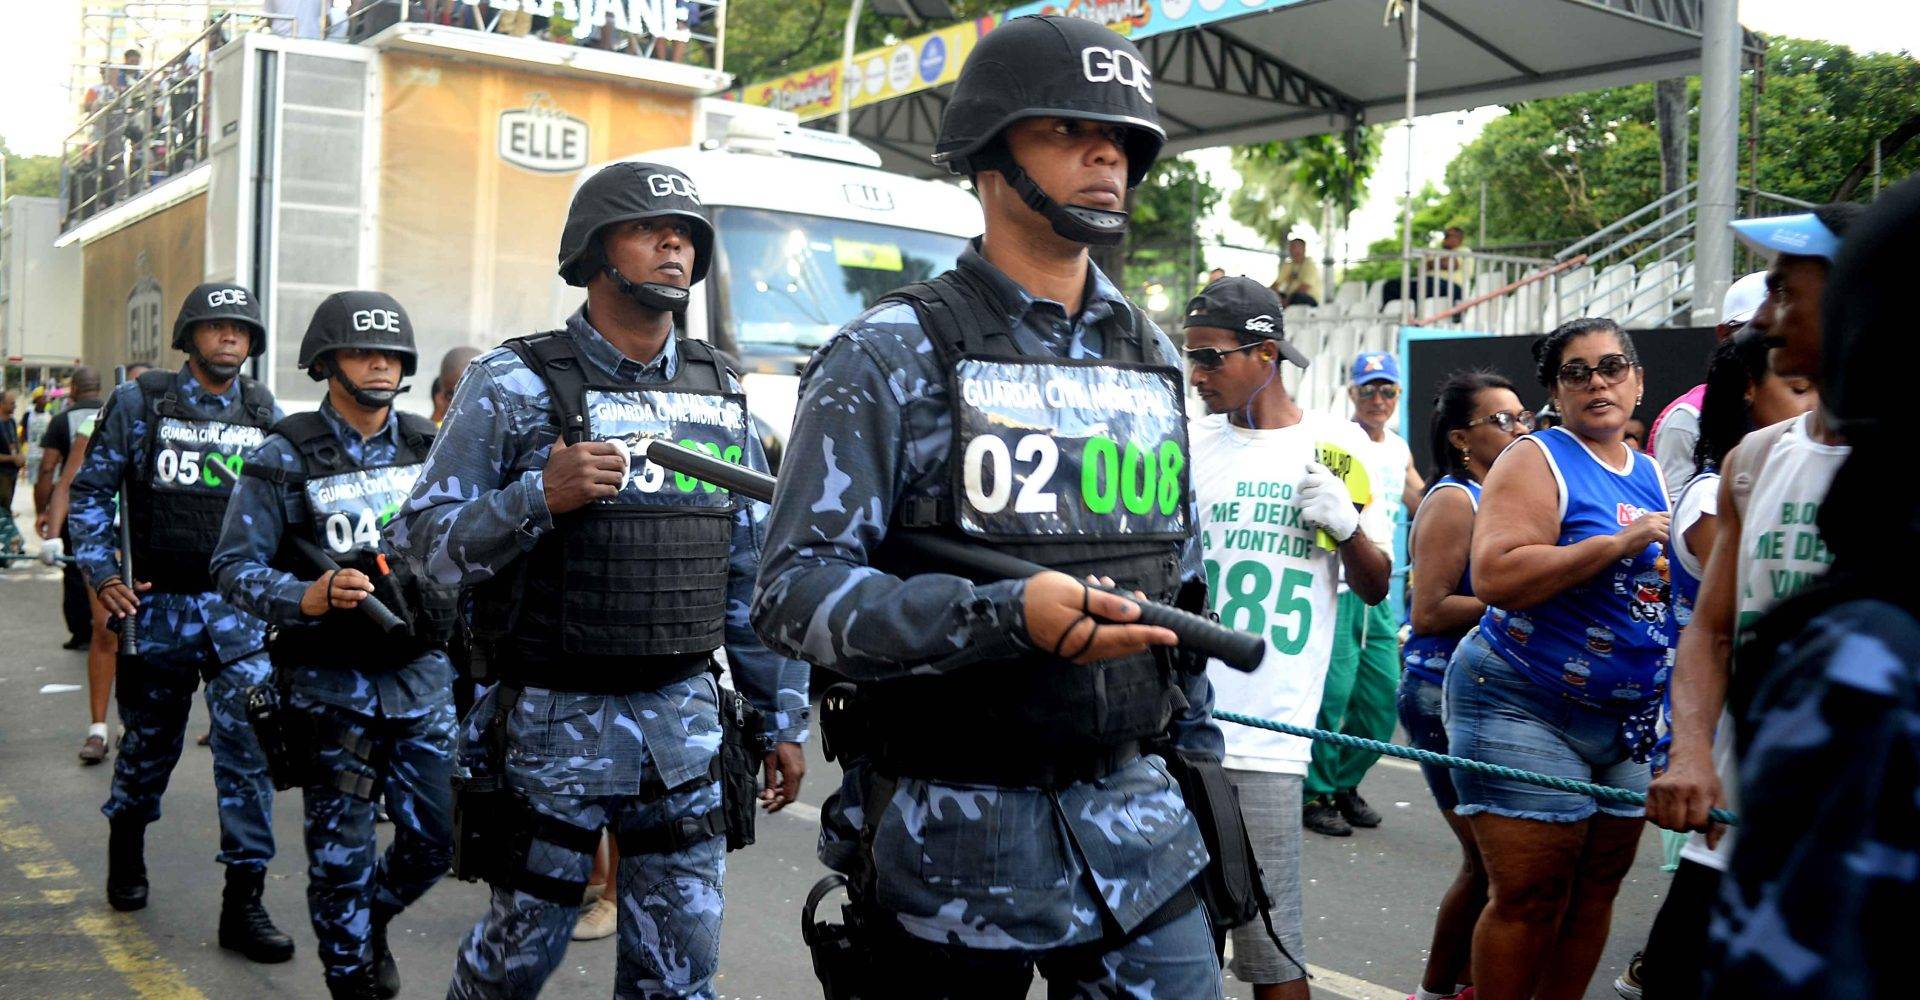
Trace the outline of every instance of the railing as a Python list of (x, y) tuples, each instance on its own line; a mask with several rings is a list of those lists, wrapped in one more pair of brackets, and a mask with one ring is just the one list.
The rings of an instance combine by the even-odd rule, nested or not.
[(1583, 254), (1576, 254), (1573, 258), (1554, 264), (1543, 270), (1534, 271), (1517, 280), (1475, 297), (1444, 311), (1416, 321), (1413, 325), (1422, 326), (1431, 326), (1451, 321), (1475, 308), (1514, 293), (1527, 286), (1551, 279), (1566, 269), (1585, 263), (1588, 258)]
[(239, 32), (262, 29), (272, 20), (266, 17), (224, 13), (169, 60), (128, 81), (129, 69), (103, 66), (102, 79), (87, 92), (84, 108), (88, 115), (64, 143), (61, 178), (62, 229), (192, 168), (205, 159), (207, 150), (206, 109), (212, 53)]
[(102, 79), (88, 91), (83, 120), (65, 142), (61, 172), (62, 230), (185, 172), (207, 158), (207, 113), (212, 53), (240, 33), (255, 31), (346, 42), (361, 42), (398, 23), (432, 24), (719, 68), (723, 65), (726, 0), (630, 0), (605, 6), (606, 16), (599, 26), (564, 17), (570, 11), (577, 15), (585, 0), (547, 0), (553, 15), (539, 15), (480, 0), (331, 0), (296, 14), (221, 13), (174, 57), (131, 80), (132, 67), (102, 66)]
[(360, 41), (399, 22), (433, 24), (574, 46), (624, 52), (638, 56), (724, 69), (726, 0), (630, 0), (605, 6), (601, 24), (588, 24), (580, 15), (594, 0), (546, 0), (547, 15), (510, 7), (531, 7), (529, 0), (516, 4), (470, 0), (333, 0), (321, 23), (307, 30), (310, 36)]
[[(1694, 306), (1694, 256), (1698, 206), (1696, 184), (1690, 184), (1653, 201), (1560, 252), (1555, 259), (1564, 262), (1580, 254), (1591, 267), (1574, 273), (1559, 284), (1556, 313), (1562, 317), (1604, 315), (1629, 328), (1652, 328), (1687, 322)], [(1741, 189), (1747, 200), (1749, 217), (1801, 211), (1814, 207), (1805, 201), (1765, 191)], [(1739, 271), (1764, 267), (1764, 261), (1740, 247)]]

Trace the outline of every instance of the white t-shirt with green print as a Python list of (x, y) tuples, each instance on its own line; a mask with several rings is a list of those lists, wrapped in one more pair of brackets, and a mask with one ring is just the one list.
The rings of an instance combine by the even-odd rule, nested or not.
[[(1193, 475), (1211, 610), (1230, 628), (1262, 635), (1268, 645), (1260, 668), (1247, 674), (1212, 661), (1208, 669), (1218, 708), (1311, 727), (1317, 716), (1334, 637), (1338, 554), (1315, 545), (1315, 531), (1301, 522), (1298, 489), (1319, 443), (1333, 443), (1352, 454), (1363, 454), (1364, 432), (1353, 422), (1305, 412), (1300, 423), (1276, 430), (1235, 428), (1217, 414), (1190, 423)], [(1228, 768), (1305, 775), (1312, 750), (1308, 740), (1247, 727), (1224, 726)]]

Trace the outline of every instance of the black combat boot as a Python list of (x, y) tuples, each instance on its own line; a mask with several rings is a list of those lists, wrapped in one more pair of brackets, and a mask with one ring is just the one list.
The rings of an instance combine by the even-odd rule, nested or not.
[(148, 899), (148, 883), (143, 854), (145, 822), (124, 818), (110, 819), (109, 854), (106, 893), (111, 906), (118, 911), (134, 911), (146, 907)]
[(326, 981), (331, 1000), (387, 1000), (393, 994), (383, 992), (379, 984), (376, 971), (372, 968), (362, 968), (358, 973), (340, 977), (328, 976)]
[(218, 934), (220, 947), (240, 953), (254, 962), (277, 963), (291, 960), (295, 950), (292, 939), (275, 927), (261, 903), (265, 874), (264, 869), (227, 866)]
[(377, 985), (377, 996), (382, 1000), (391, 1000), (400, 993), (401, 983), (397, 965), (388, 946), (388, 926), (395, 913), (377, 904), (372, 908), (371, 921), (372, 969)]

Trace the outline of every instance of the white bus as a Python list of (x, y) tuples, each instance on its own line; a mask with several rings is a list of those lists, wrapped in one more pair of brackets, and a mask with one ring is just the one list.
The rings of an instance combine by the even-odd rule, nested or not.
[[(716, 229), (715, 261), (686, 311), (685, 333), (710, 341), (736, 359), (763, 439), (775, 453), (789, 431), (797, 401), (798, 374), (813, 351), (886, 291), (950, 269), (967, 240), (983, 231), (983, 216), (974, 195), (955, 184), (918, 179), (880, 170), (880, 157), (858, 141), (795, 126), (790, 116), (738, 104), (724, 137), (689, 146), (651, 151), (625, 159), (673, 165), (691, 177)], [(554, 312), (558, 322), (580, 304), (581, 292), (555, 279)], [(581, 172), (582, 183), (605, 163)]]

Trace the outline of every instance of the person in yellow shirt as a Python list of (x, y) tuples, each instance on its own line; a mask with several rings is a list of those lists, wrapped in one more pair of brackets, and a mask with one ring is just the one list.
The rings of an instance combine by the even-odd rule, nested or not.
[(1299, 305), (1318, 306), (1321, 296), (1321, 277), (1316, 263), (1308, 257), (1305, 241), (1294, 237), (1287, 242), (1287, 257), (1270, 287), (1279, 295), (1286, 306)]

